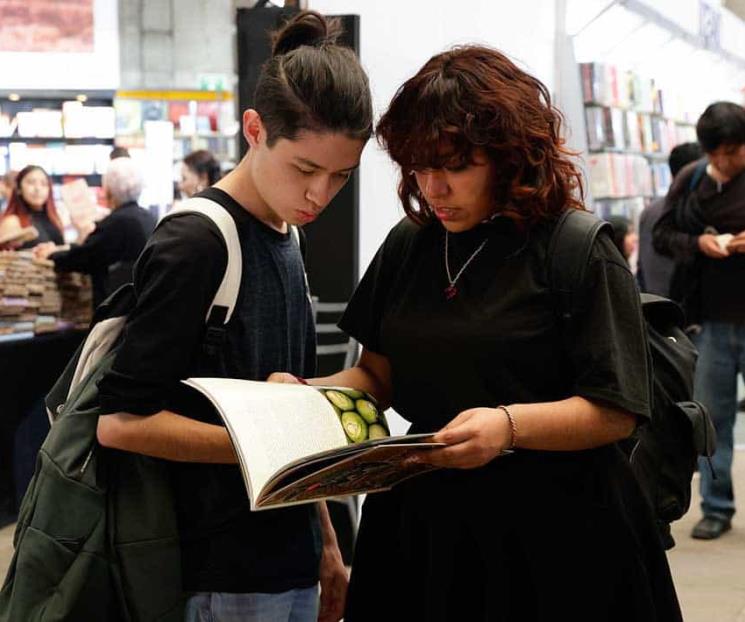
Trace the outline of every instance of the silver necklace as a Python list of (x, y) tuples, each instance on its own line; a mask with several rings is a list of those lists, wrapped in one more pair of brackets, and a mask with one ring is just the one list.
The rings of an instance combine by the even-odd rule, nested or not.
[(483, 241), (470, 256), (457, 273), (454, 278), (452, 277), (449, 266), (449, 232), (446, 231), (445, 240), (445, 265), (446, 273), (449, 284), (444, 290), (446, 300), (450, 300), (456, 296), (458, 292), (456, 285), (456, 283), (468, 266), (482, 250), (488, 241), (488, 238)]

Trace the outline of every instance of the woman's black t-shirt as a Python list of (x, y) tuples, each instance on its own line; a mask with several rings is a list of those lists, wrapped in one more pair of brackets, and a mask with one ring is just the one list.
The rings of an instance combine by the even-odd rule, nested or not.
[(546, 251), (551, 229), (541, 225), (522, 235), (509, 219), (502, 218), (460, 234), (450, 234), (449, 253), (451, 275), (456, 273), (485, 238), (488, 242), (457, 280), (458, 295), (447, 301), (444, 291), (448, 284), (444, 262), (444, 229), (438, 224), (420, 227), (407, 219), (397, 225), (378, 252), (348, 306), (339, 326), (370, 350), (385, 355), (391, 363), (394, 409), (413, 424), (414, 433), (440, 429), (461, 411), (472, 407), (559, 400), (574, 395), (609, 403), (646, 418), (649, 406), (646, 346), (638, 294), (632, 273), (607, 236), (600, 236), (592, 252), (585, 309), (570, 322), (560, 322), (546, 276)]

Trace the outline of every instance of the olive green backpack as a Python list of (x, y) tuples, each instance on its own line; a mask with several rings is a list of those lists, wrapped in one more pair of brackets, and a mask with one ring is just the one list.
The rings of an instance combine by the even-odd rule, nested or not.
[[(37, 456), (35, 472), (21, 505), (14, 538), (15, 553), (0, 595), (0, 622), (117, 622), (182, 622), (184, 602), (182, 591), (179, 538), (167, 462), (135, 454), (104, 448), (97, 443), (97, 423), (99, 414), (97, 381), (111, 368), (127, 314), (135, 307), (136, 297), (132, 283), (121, 287), (97, 309), (91, 331), (45, 400), (53, 424)], [(199, 212), (218, 225), (228, 248), (228, 267), (208, 317), (208, 336), (214, 337), (230, 319), (241, 281), (241, 250), (234, 221), (228, 212), (210, 200), (199, 198), (186, 201), (182, 209), (165, 217), (187, 212)]]

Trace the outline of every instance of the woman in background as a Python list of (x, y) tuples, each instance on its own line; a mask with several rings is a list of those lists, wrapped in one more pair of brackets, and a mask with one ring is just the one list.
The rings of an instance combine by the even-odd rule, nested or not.
[(28, 165), (19, 172), (6, 209), (0, 221), (0, 238), (20, 229), (31, 226), (37, 230), (38, 238), (26, 242), (15, 248), (20, 249), (30, 248), (40, 243), (47, 242), (52, 242), (60, 245), (64, 243), (63, 227), (57, 211), (52, 193), (52, 186), (50, 178), (44, 169), (35, 165)]
[(611, 216), (607, 218), (613, 228), (613, 241), (617, 248), (628, 262), (633, 254), (635, 253), (638, 247), (638, 236), (633, 223), (627, 218), (623, 216)]
[(221, 176), (220, 165), (211, 152), (204, 150), (197, 150), (187, 155), (183, 160), (179, 188), (184, 198), (190, 198), (201, 191), (217, 182)]

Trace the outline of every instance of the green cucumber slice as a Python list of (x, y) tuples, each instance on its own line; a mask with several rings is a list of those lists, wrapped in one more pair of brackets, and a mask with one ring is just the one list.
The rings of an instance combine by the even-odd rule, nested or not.
[(354, 409), (354, 403), (349, 397), (340, 391), (332, 390), (326, 390), (325, 394), (328, 400), (334, 405), (344, 411), (350, 411)]
[(390, 437), (388, 431), (382, 424), (376, 423), (369, 426), (368, 432), (368, 436), (370, 440), (384, 438)]
[(353, 389), (345, 389), (344, 388), (343, 393), (353, 399), (357, 399), (365, 397), (365, 394), (361, 391)]
[(355, 403), (355, 408), (367, 423), (371, 424), (376, 422), (378, 418), (378, 410), (372, 402), (364, 399), (358, 399)]
[(342, 426), (349, 440), (355, 443), (361, 442), (366, 440), (368, 435), (368, 425), (357, 412), (349, 411), (342, 413), (341, 418)]

